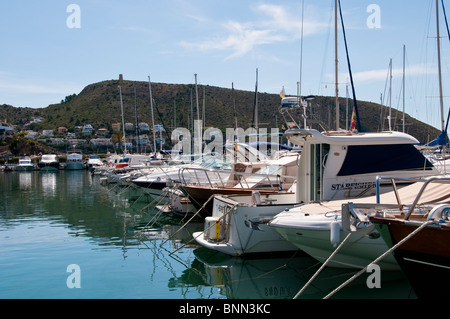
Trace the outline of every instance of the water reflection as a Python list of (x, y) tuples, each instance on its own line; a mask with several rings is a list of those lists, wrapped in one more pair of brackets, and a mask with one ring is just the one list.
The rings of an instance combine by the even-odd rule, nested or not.
[[(220, 294), (229, 299), (292, 299), (316, 272), (320, 266), (315, 259), (305, 255), (280, 258), (264, 258), (248, 259), (229, 257), (219, 253), (213, 253), (203, 248), (199, 248), (194, 251), (196, 258), (180, 278), (172, 279), (172, 283), (188, 285), (205, 285), (220, 287)], [(362, 276), (334, 295), (333, 298), (349, 298), (353, 299), (362, 298), (377, 298), (381, 299), (398, 298), (406, 299), (415, 297), (411, 287), (401, 272), (383, 272), (382, 277), (382, 283), (381, 288), (373, 289), (368, 288), (366, 282), (368, 275)], [(354, 275), (355, 271), (347, 269), (330, 268), (326, 267), (301, 295), (299, 299), (320, 299), (324, 297)]]
[[(71, 171), (66, 171), (64, 175), (66, 180), (65, 181), (66, 189), (67, 193), (73, 195), (73, 196), (77, 196), (81, 194), (83, 190), (85, 173), (84, 175), (81, 171), (76, 171), (69, 170)], [(91, 179), (86, 179), (87, 182)]]
[[(121, 284), (128, 291), (129, 295), (118, 294), (122, 297), (136, 296), (137, 290), (129, 287), (141, 286), (139, 297), (176, 298), (291, 299), (320, 267), (311, 257), (298, 255), (281, 258), (261, 258), (253, 259), (233, 258), (198, 247), (193, 242), (192, 233), (203, 228), (203, 223), (191, 223), (182, 228), (183, 221), (160, 215), (142, 199), (138, 201), (127, 196), (127, 192), (115, 191), (100, 185), (99, 180), (85, 171), (61, 172), (55, 173), (24, 172), (0, 173), (0, 234), (4, 233), (10, 244), (15, 241), (35, 245), (30, 249), (37, 257), (21, 264), (21, 271), (35, 278), (35, 268), (45, 255), (49, 263), (37, 268), (43, 273), (57, 258), (73, 263), (73, 250), (68, 249), (66, 243), (71, 242), (78, 252), (77, 262), (85, 262), (84, 273), (95, 273), (97, 277), (91, 277), (89, 283), (99, 288), (91, 294), (113, 298), (118, 295), (105, 295), (104, 282)], [(382, 289), (369, 290), (365, 283), (366, 275), (338, 294), (335, 298), (412, 298), (410, 286), (401, 275), (382, 273)], [(301, 298), (322, 298), (354, 273), (347, 270), (330, 269), (326, 268), (304, 293)], [(59, 230), (57, 240), (47, 227), (39, 239), (22, 237), (28, 233), (30, 225), (37, 231), (43, 225), (49, 225), (50, 229)], [(19, 249), (3, 245), (3, 259)], [(47, 277), (54, 278), (54, 273), (48, 272)], [(16, 233), (15, 229), (22, 229), (24, 233)], [(27, 246), (20, 246), (21, 252)], [(11, 267), (8, 272), (18, 267)]]
[(42, 173), (41, 177), (42, 189), (46, 195), (55, 196), (56, 192), (57, 180), (57, 173), (53, 172), (44, 172), (46, 173)]
[[(305, 254), (300, 253), (282, 258), (269, 257), (247, 258), (240, 258), (230, 257), (195, 245), (192, 238), (193, 232), (203, 229), (203, 223), (191, 223), (182, 227), (182, 222), (162, 217), (150, 209), (145, 210), (148, 223), (136, 227), (136, 236), (141, 237), (141, 244), (149, 248), (154, 257), (163, 260), (167, 271), (173, 274), (168, 283), (169, 288), (182, 290), (185, 297), (189, 297), (189, 287), (195, 287), (195, 291), (203, 298), (252, 299), (292, 299), (315, 273), (319, 269), (321, 264)], [(382, 277), (382, 287), (375, 289), (368, 288), (366, 281), (369, 275), (363, 275), (333, 296), (333, 298), (366, 298), (377, 299), (400, 298), (404, 299), (415, 298), (412, 288), (401, 272), (383, 272)], [(352, 270), (326, 267), (309, 286), (299, 299), (320, 299), (324, 297), (356, 273)], [(130, 209), (137, 204), (134, 196), (132, 200), (126, 195), (127, 191), (116, 187), (112, 192), (114, 201)], [(176, 263), (182, 264), (187, 268), (178, 276), (173, 270)]]
[(19, 186), (21, 190), (30, 190), (32, 187), (32, 182), (33, 172), (20, 172), (19, 175)]

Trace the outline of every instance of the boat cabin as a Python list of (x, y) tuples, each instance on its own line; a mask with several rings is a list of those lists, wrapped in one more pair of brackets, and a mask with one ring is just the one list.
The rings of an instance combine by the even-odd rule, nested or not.
[(362, 133), (346, 131), (330, 132), (321, 132), (311, 129), (293, 129), (286, 132), (287, 137), (292, 143), (302, 146), (302, 154), (299, 161), (299, 168), (297, 174), (297, 202), (306, 202), (361, 197), (375, 194), (376, 175), (407, 177), (421, 177), (439, 174), (438, 170), (413, 146), (419, 143), (415, 138), (405, 133), (397, 132)]

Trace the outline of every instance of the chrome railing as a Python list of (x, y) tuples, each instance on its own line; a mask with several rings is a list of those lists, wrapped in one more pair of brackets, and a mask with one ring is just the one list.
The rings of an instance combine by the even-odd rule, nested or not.
[(220, 170), (200, 168), (191, 168), (187, 167), (179, 169), (179, 179), (182, 185), (193, 185), (214, 188), (239, 188), (250, 188), (287, 189), (292, 186), (297, 177), (277, 174), (264, 174), (233, 171)]

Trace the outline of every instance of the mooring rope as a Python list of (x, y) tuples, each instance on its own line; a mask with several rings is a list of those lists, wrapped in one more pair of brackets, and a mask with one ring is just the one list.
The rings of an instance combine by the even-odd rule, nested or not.
[(359, 272), (353, 276), (334, 290), (326, 296), (325, 295), (324, 299), (328, 299), (329, 298), (348, 284), (365, 272), (370, 264), (375, 264), (379, 261), (385, 257), (394, 250), (412, 237), (425, 227), (435, 222), (434, 220), (430, 220), (428, 221), (423, 223), (422, 225), (412, 232), (407, 236), (396, 244), (387, 251), (372, 262), (370, 263)]
[(338, 252), (341, 248), (346, 242), (350, 237), (353, 234), (351, 233), (350, 232), (342, 242), (334, 251), (315, 273), (302, 288), (294, 297), (293, 299), (297, 299), (306, 289), (310, 284), (319, 274), (326, 266), (329, 262)]

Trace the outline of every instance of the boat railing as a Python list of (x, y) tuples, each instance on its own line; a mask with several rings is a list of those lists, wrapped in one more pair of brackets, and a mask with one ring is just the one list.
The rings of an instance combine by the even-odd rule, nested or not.
[(179, 170), (179, 180), (184, 185), (193, 185), (214, 188), (247, 188), (288, 189), (295, 181), (296, 177), (278, 174), (264, 174), (244, 172), (222, 170), (202, 168), (190, 168), (186, 167)]
[(405, 216), (405, 220), (408, 220), (414, 211), (422, 196), (429, 185), (435, 183), (450, 184), (450, 176), (438, 176), (425, 179), (421, 178), (409, 178), (399, 177), (381, 176), (377, 176), (376, 181), (376, 187), (377, 191), (376, 200), (377, 204), (380, 204), (380, 188), (383, 180), (387, 180), (391, 182), (393, 189), (397, 202), (399, 208), (401, 208), (405, 205), (402, 202), (398, 192), (397, 183), (395, 183), (399, 181), (413, 183), (422, 182), (423, 184), (413, 202), (410, 206), (408, 211)]
[[(377, 195), (376, 196), (376, 204), (370, 203), (358, 203), (350, 202), (342, 204), (341, 214), (342, 228), (348, 232), (360, 232), (364, 227), (360, 228), (359, 225), (369, 225), (371, 216), (379, 216), (380, 212), (384, 216), (391, 216), (391, 218), (401, 218), (408, 221), (412, 215), (416, 218), (427, 216), (432, 208), (437, 204), (445, 200), (446, 196), (450, 199), (450, 193), (433, 201), (428, 198), (426, 202), (419, 204), (419, 203), (428, 187), (432, 184), (440, 183), (441, 184), (450, 184), (450, 177), (446, 176), (438, 176), (425, 179), (421, 178), (411, 178), (384, 176), (378, 176), (376, 180)], [(402, 202), (397, 186), (398, 183), (423, 183), (418, 191), (413, 201), (406, 203)], [(385, 188), (390, 182), (396, 199), (396, 203), (381, 203), (380, 194), (380, 188), (382, 184)]]

